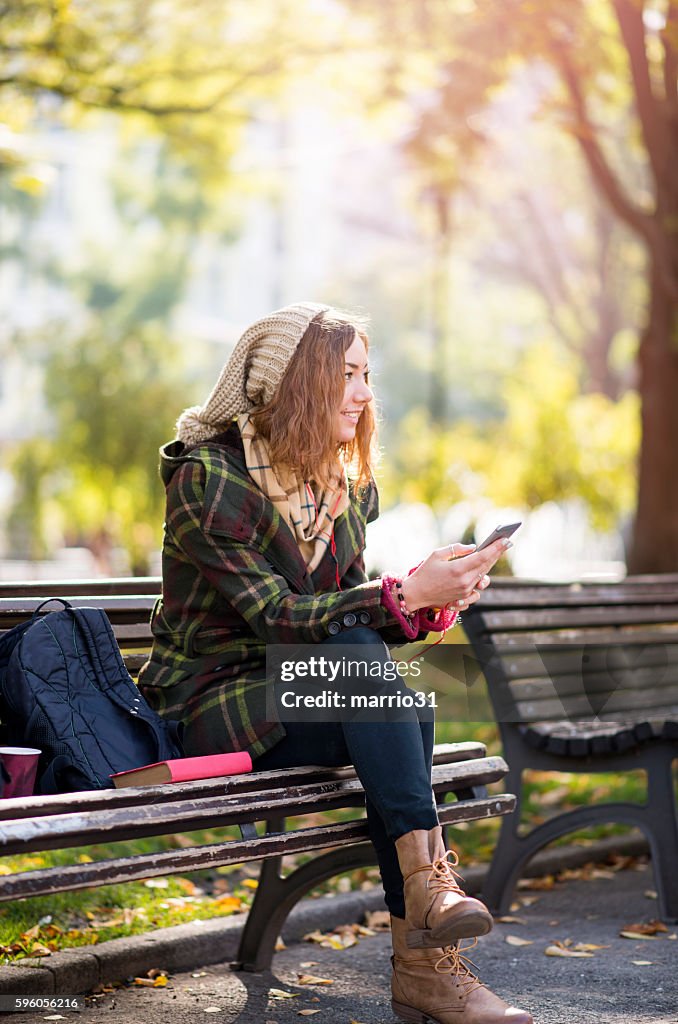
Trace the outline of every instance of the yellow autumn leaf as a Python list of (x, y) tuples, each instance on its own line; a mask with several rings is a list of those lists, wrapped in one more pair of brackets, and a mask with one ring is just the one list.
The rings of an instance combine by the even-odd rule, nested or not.
[(93, 858), (86, 854), (80, 854), (78, 857), (78, 862), (84, 864), (93, 862)]
[(257, 889), (258, 885), (258, 879), (244, 879), (241, 884), (244, 887), (251, 889)]
[(33, 942), (30, 948), (30, 952), (31, 956), (39, 957), (50, 956), (52, 952), (49, 948), (41, 943), (37, 942)]
[(526, 925), (527, 923), (526, 919), (520, 917), (509, 915), (502, 916), (494, 917), (495, 922), (500, 923), (515, 924), (522, 925)]
[(545, 950), (545, 955), (554, 957), (575, 958), (592, 958), (593, 954), (589, 952), (572, 950), (561, 944), (550, 944)]
[(602, 949), (611, 948), (607, 945), (602, 945), (587, 943), (575, 943), (570, 947), (573, 951), (586, 952)]
[(286, 950), (287, 948), (281, 936), (278, 936), (274, 948), (275, 952)]
[(634, 940), (647, 940), (654, 941), (658, 939), (659, 935), (645, 934), (638, 932), (623, 930), (618, 934), (622, 937)]
[(333, 980), (324, 978), (310, 974), (298, 974), (298, 984), (303, 985), (309, 985), (313, 984), (324, 985), (328, 985), (333, 984)]
[(135, 977), (133, 980), (133, 985), (141, 987), (154, 987), (155, 983), (153, 979), (140, 977)]
[(153, 979), (153, 987), (165, 987), (168, 983), (168, 979), (166, 975), (161, 974)]
[(231, 895), (226, 895), (214, 900), (213, 905), (228, 913), (236, 912), (242, 908), (242, 901), (238, 898)]
[(282, 990), (275, 988), (271, 988), (269, 991), (269, 997), (276, 999), (283, 999), (294, 998), (298, 997), (299, 993), (292, 993)]
[(533, 944), (533, 940), (529, 940), (513, 935), (507, 935), (505, 938), (505, 942), (510, 945), (518, 947), (519, 946), (523, 946)]
[(640, 966), (653, 965), (654, 962), (643, 960), (634, 960), (630, 962), (636, 966)]

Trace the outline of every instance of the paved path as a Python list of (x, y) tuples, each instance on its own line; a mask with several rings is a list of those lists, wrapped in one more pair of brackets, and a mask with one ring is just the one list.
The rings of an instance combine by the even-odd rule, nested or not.
[[(551, 892), (523, 891), (522, 898), (537, 898), (514, 913), (526, 923), (500, 923), (478, 946), (473, 957), (481, 977), (500, 994), (533, 1012), (535, 1024), (678, 1024), (678, 939), (630, 940), (618, 936), (623, 926), (653, 918), (658, 904), (644, 894), (652, 885), (652, 873), (632, 869), (587, 881), (577, 880), (559, 884)], [(393, 1024), (389, 991), (389, 935), (380, 933), (342, 951), (325, 949), (311, 942), (297, 942), (275, 955), (273, 972), (262, 976), (230, 972), (227, 965), (213, 965), (173, 976), (165, 989), (129, 988), (101, 996), (81, 1014), (65, 1018), (84, 1024), (193, 1024), (210, 1021), (236, 1024), (296, 1024), (307, 1019), (321, 1024)], [(568, 959), (545, 956), (544, 950), (551, 942), (568, 940), (610, 947), (595, 951), (593, 957)], [(39, 1015), (11, 1014), (12, 1024), (26, 1024), (49, 1019), (49, 1011)], [(299, 985), (302, 972), (333, 980), (331, 985)], [(532, 941), (530, 945), (515, 946), (505, 941), (509, 935)], [(275, 998), (271, 988), (294, 994), (294, 998)], [(303, 1010), (318, 1010), (314, 1015), (299, 1014)], [(669, 935), (678, 933), (678, 927), (669, 929)]]

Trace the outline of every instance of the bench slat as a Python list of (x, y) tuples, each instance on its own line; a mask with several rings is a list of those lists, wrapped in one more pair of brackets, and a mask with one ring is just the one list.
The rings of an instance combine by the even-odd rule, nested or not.
[(649, 677), (664, 678), (669, 668), (673, 673), (678, 662), (678, 644), (648, 646), (618, 645), (613, 647), (575, 646), (570, 650), (562, 646), (554, 648), (545, 647), (540, 651), (528, 654), (514, 653), (497, 660), (509, 681), (525, 678), (550, 678), (557, 675), (595, 675), (599, 672), (615, 672), (618, 677), (625, 678), (629, 671), (646, 671)]
[[(278, 855), (289, 855), (358, 843), (369, 838), (366, 819), (262, 836), (252, 839), (139, 855), (131, 857), (31, 871), (21, 875), (0, 877), (0, 901), (86, 888), (91, 886), (122, 883), (172, 873), (231, 865)], [(487, 798), (473, 799), (438, 806), (438, 814), (442, 824), (452, 824), (506, 814), (515, 809), (515, 797), (506, 793)]]
[(591, 628), (563, 629), (556, 632), (547, 632), (493, 633), (492, 642), (497, 652), (502, 653), (524, 650), (532, 650), (536, 647), (559, 646), (587, 646), (591, 647), (649, 645), (678, 643), (678, 625), (655, 624), (651, 629), (636, 628), (625, 626), (612, 630)]
[[(585, 607), (572, 606), (538, 610), (530, 609), (529, 614), (530, 631), (563, 628), (572, 629), (580, 625), (587, 627), (596, 627), (604, 625), (636, 625), (656, 623), (678, 624), (678, 604), (673, 603), (661, 605), (649, 602), (642, 606), (633, 605), (611, 606), (604, 604)], [(527, 615), (524, 610), (485, 611), (484, 620), (486, 628), (494, 632), (507, 631), (513, 629), (524, 631)]]
[[(239, 793), (155, 803), (148, 802), (148, 788), (137, 787), (137, 803), (132, 806), (119, 806), (96, 810), (78, 808), (66, 813), (4, 821), (0, 835), (0, 855), (4, 856), (37, 851), (121, 840), (258, 821), (277, 816), (289, 816), (342, 807), (358, 806), (364, 800), (364, 791), (357, 777), (288, 787), (272, 792)], [(503, 758), (491, 757), (434, 766), (432, 774), (434, 791), (451, 791), (484, 785), (501, 780), (508, 770)]]
[[(73, 810), (74, 800), (80, 812), (116, 807), (136, 806), (139, 802), (156, 804), (206, 796), (234, 795), (238, 793), (278, 789), (290, 784), (334, 782), (339, 779), (354, 778), (356, 774), (353, 766), (337, 767), (325, 767), (311, 765), (180, 783), (164, 784), (144, 787), (140, 798), (141, 787), (12, 798), (0, 801), (1, 818), (16, 820), (23, 818), (63, 814)], [(449, 744), (436, 744), (433, 753), (433, 766), (452, 764), (462, 761), (483, 759), (487, 752), (484, 744), (471, 741)]]

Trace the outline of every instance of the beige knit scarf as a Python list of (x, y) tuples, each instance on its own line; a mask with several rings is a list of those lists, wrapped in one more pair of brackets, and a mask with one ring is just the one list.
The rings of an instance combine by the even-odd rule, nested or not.
[(271, 463), (268, 444), (265, 438), (255, 430), (248, 413), (235, 417), (242, 437), (246, 466), (250, 476), (260, 489), (273, 503), (294, 534), (302, 556), (309, 572), (314, 572), (331, 542), (334, 521), (347, 509), (349, 501), (346, 474), (338, 462), (329, 484), (322, 490), (312, 487), (310, 483), (302, 480), (288, 467), (278, 465), (274, 468)]

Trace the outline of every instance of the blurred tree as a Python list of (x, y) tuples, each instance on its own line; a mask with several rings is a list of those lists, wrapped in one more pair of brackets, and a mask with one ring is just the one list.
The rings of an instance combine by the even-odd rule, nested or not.
[[(648, 312), (639, 350), (639, 386), (642, 408), (642, 439), (639, 461), (637, 505), (628, 567), (632, 572), (678, 571), (678, 470), (675, 441), (678, 436), (678, 193), (675, 170), (678, 154), (678, 0), (506, 0), (500, 5), (490, 0), (421, 0), (419, 4), (360, 2), (361, 12), (369, 7), (379, 25), (389, 24), (384, 38), (393, 56), (384, 87), (389, 94), (403, 95), (413, 88), (403, 68), (412, 66), (412, 51), (427, 55), (439, 68), (434, 90), (446, 119), (435, 146), (459, 167), (468, 156), (468, 125), (473, 126), (473, 106), (479, 114), (520, 61), (551, 69), (553, 75), (546, 112), (576, 142), (596, 186), (615, 216), (636, 234), (647, 251)], [(449, 72), (460, 59), (473, 70), (450, 85)], [(631, 105), (636, 115), (630, 126), (627, 114)], [(612, 129), (629, 125), (623, 137)], [(406, 49), (408, 62), (399, 59)]]
[(524, 352), (504, 390), (504, 415), (501, 421), (494, 418), (481, 423), (464, 419), (443, 431), (435, 425), (422, 407), (410, 411), (399, 426), (400, 442), (381, 477), (385, 505), (395, 499), (428, 503), (442, 518), (455, 502), (490, 499), (497, 506), (535, 508), (545, 502), (582, 498), (590, 509), (593, 526), (601, 530), (611, 530), (632, 513), (634, 494), (634, 465), (639, 443), (640, 426), (637, 396), (630, 391), (616, 403), (600, 393), (580, 394), (578, 359), (548, 343), (535, 344)]

